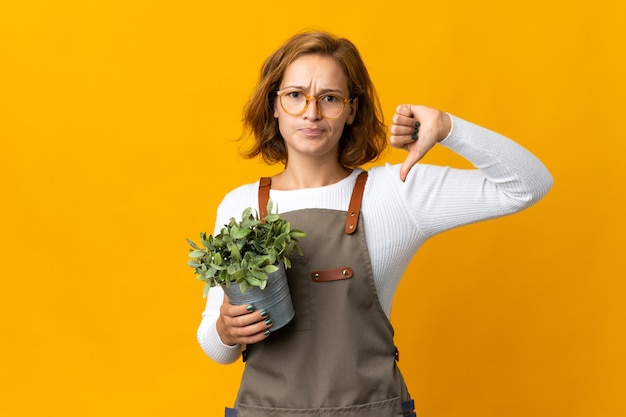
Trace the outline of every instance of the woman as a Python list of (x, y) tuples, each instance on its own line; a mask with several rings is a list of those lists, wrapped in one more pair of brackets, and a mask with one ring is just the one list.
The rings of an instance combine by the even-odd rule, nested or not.
[[(284, 170), (267, 181), (244, 185), (227, 194), (217, 210), (216, 233), (229, 218), (238, 216), (247, 207), (263, 207), (270, 196), (285, 218), (308, 235), (300, 242), (306, 258), (295, 260), (288, 274), (296, 316), (290, 325), (272, 334), (271, 317), (251, 306), (232, 306), (219, 287), (211, 289), (198, 333), (199, 342), (207, 355), (219, 363), (232, 363), (245, 351), (246, 366), (235, 409), (227, 409), (227, 415), (263, 417), (276, 416), (371, 416), (414, 415), (412, 401), (395, 362), (396, 354), (389, 318), (393, 296), (404, 271), (416, 251), (430, 237), (451, 228), (520, 211), (538, 201), (552, 186), (552, 177), (540, 161), (522, 147), (500, 135), (425, 105), (399, 105), (392, 119), (390, 144), (409, 152), (404, 164), (373, 167), (366, 173), (358, 167), (377, 158), (386, 145), (386, 133), (378, 98), (358, 51), (351, 42), (320, 31), (295, 35), (265, 61), (258, 86), (247, 106), (244, 121), (256, 140), (247, 157), (261, 156), (269, 163), (284, 163)], [(438, 142), (473, 162), (476, 170), (462, 170), (416, 163)], [(312, 272), (324, 278), (318, 281), (310, 279)]]

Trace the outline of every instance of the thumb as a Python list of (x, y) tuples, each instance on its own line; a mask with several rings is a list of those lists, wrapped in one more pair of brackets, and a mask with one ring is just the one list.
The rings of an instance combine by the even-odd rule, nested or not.
[(402, 164), (400, 168), (400, 178), (402, 182), (404, 182), (409, 172), (412, 168), (422, 157), (421, 152), (410, 152), (407, 157)]

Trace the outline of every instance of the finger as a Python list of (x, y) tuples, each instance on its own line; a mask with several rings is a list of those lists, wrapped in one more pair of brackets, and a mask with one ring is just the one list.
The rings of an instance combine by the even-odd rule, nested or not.
[(409, 125), (394, 125), (390, 126), (389, 131), (392, 136), (406, 136), (411, 137), (412, 134), (416, 133), (415, 130), (415, 126)]
[(228, 340), (232, 341), (231, 345), (238, 344), (251, 344), (256, 343), (270, 336), (271, 332), (268, 326), (259, 324), (257, 325), (230, 329)]
[(236, 316), (229, 316), (223, 312), (218, 319), (217, 324), (218, 333), (223, 343), (230, 345), (255, 343), (270, 335), (270, 329), (273, 324), (273, 322), (265, 310), (263, 310)]
[(418, 149), (409, 153), (407, 157), (402, 164), (400, 168), (400, 178), (403, 183), (406, 179), (410, 170), (423, 156)]
[(232, 328), (233, 333), (235, 333), (240, 337), (252, 337), (259, 334), (264, 333), (273, 325), (273, 320), (269, 318), (264, 318), (260, 321), (241, 326), (239, 326)]
[(419, 137), (419, 132), (420, 126), (419, 122), (415, 122), (415, 123), (412, 127), (404, 126), (400, 126), (392, 127), (390, 130), (391, 135), (389, 140), (392, 147), (403, 149), (412, 152), (413, 143), (417, 141)]
[(410, 116), (403, 115), (398, 113), (395, 113), (392, 117), (392, 125), (407, 126), (411, 126), (415, 123), (416, 119), (414, 117)]
[(410, 105), (405, 104), (401, 104), (396, 107), (396, 114), (403, 115), (401, 116), (411, 117), (413, 116), (413, 112)]
[(271, 333), (269, 329), (267, 329), (263, 331), (249, 336), (243, 336), (239, 338), (238, 339), (238, 344), (244, 344), (249, 345), (260, 342), (270, 336)]
[(255, 308), (253, 304), (247, 305), (234, 305), (227, 302), (222, 304), (221, 309), (221, 314), (232, 318), (241, 316), (249, 314), (254, 312)]
[[(233, 310), (229, 311), (224, 314), (224, 318), (230, 326), (237, 327), (243, 327), (248, 326), (266, 321), (269, 319), (269, 315), (266, 310), (254, 311), (249, 311), (244, 305), (245, 314), (232, 314)], [(241, 310), (238, 307), (237, 310)], [(270, 321), (268, 324), (272, 323)]]
[(413, 142), (414, 144), (414, 140), (411, 139), (411, 135), (407, 134), (408, 135), (392, 135), (389, 140), (392, 147), (409, 151), (409, 147)]

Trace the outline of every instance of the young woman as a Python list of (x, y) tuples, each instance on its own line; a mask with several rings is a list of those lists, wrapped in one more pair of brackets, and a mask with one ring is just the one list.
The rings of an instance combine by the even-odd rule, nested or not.
[[(263, 209), (269, 196), (280, 209), (280, 214), (308, 236), (300, 241), (305, 256), (294, 260), (288, 275), (296, 316), (289, 325), (273, 333), (267, 311), (255, 311), (253, 306), (232, 306), (219, 286), (211, 289), (197, 336), (206, 355), (220, 363), (232, 363), (245, 353), (246, 366), (235, 408), (227, 410), (227, 415), (244, 417), (295, 416), (350, 416), (369, 417), (414, 415), (413, 404), (395, 361), (396, 353), (389, 316), (394, 293), (407, 265), (421, 245), (433, 235), (455, 227), (520, 211), (541, 199), (551, 187), (553, 178), (541, 162), (524, 148), (501, 135), (435, 109), (417, 105), (399, 105), (392, 119), (390, 144), (409, 152), (404, 164), (376, 166), (367, 172), (358, 167), (377, 158), (386, 145), (386, 131), (377, 95), (359, 53), (350, 41), (321, 32), (296, 34), (267, 59), (262, 69), (259, 84), (245, 110), (245, 123), (256, 140), (247, 157), (261, 156), (269, 163), (284, 163), (284, 171), (266, 180), (244, 185), (227, 194), (217, 210), (216, 233), (232, 217), (237, 218), (248, 206)], [(469, 159), (476, 169), (464, 170), (416, 163), (437, 143)]]

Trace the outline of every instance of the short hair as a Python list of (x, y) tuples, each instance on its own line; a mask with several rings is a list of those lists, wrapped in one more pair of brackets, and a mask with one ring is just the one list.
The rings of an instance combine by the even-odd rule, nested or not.
[(261, 155), (264, 161), (270, 164), (287, 163), (287, 150), (279, 130), (278, 122), (273, 115), (277, 92), (287, 68), (293, 61), (304, 55), (314, 54), (331, 57), (343, 68), (348, 81), (349, 97), (358, 99), (358, 108), (353, 123), (344, 127), (339, 143), (338, 161), (342, 166), (352, 168), (376, 160), (387, 146), (386, 129), (379, 99), (366, 67), (355, 45), (347, 39), (336, 37), (326, 32), (301, 32), (287, 40), (281, 47), (268, 57), (261, 69), (258, 85), (244, 109), (243, 121), (245, 129), (251, 133), (254, 138), (254, 143), (250, 150), (242, 152), (243, 156), (251, 158)]

